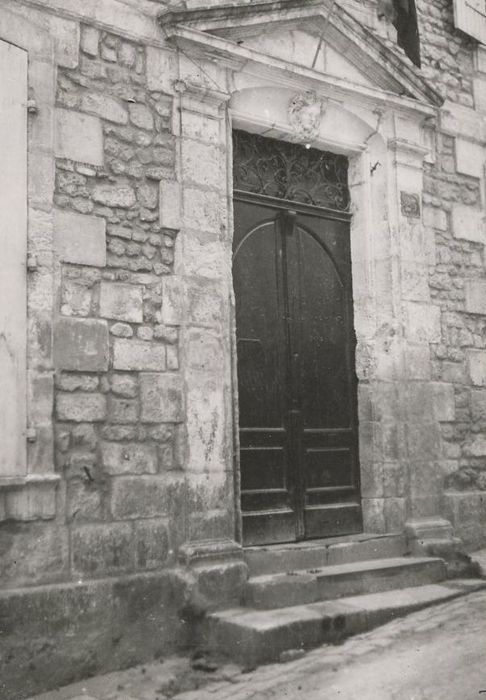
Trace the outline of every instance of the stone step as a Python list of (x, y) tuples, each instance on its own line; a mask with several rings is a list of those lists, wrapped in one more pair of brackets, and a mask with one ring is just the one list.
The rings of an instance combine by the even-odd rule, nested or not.
[(280, 573), (296, 570), (319, 568), (323, 566), (343, 564), (352, 562), (403, 556), (406, 552), (406, 540), (403, 534), (380, 535), (372, 534), (359, 534), (359, 535), (268, 546), (248, 547), (244, 549), (244, 556), (249, 569), (250, 576)]
[(254, 610), (246, 608), (238, 608), (212, 613), (206, 619), (205, 639), (214, 650), (236, 660), (249, 668), (281, 660), (283, 652), (291, 650), (305, 650), (327, 643), (338, 643), (348, 636), (366, 631), (414, 611), (449, 600), (486, 587), (486, 581), (479, 579), (457, 579), (441, 583), (346, 598), (275, 610)]
[(266, 575), (250, 578), (245, 587), (244, 600), (245, 605), (258, 609), (274, 609), (370, 593), (377, 593), (393, 589), (409, 587), (438, 582), (448, 577), (446, 567), (443, 559), (432, 557), (413, 558), (399, 557), (350, 563), (307, 570), (299, 570), (287, 573)]

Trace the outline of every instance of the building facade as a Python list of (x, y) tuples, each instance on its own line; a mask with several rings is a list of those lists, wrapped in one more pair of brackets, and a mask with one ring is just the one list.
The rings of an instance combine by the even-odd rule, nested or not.
[(417, 69), (396, 45), (395, 31), (372, 0), (251, 2), (124, 0), (5, 0), (0, 9), (0, 143), (6, 166), (1, 170), (0, 383), (2, 387), (0, 501), (2, 697), (10, 698), (146, 659), (191, 641), (191, 620), (205, 609), (237, 600), (247, 575), (242, 546), (356, 534), (407, 532), (412, 546), (474, 549), (486, 544), (486, 281), (485, 269), (486, 21), (478, 9), (475, 23), (459, 0), (417, 0), (423, 68)]

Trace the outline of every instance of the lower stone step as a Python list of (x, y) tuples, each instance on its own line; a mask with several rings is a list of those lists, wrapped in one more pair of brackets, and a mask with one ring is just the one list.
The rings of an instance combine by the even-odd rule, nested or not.
[(256, 610), (241, 608), (212, 613), (206, 620), (205, 638), (213, 649), (234, 659), (250, 668), (280, 660), (283, 652), (291, 650), (306, 650), (327, 643), (337, 643), (348, 636), (366, 631), (391, 620), (417, 610), (449, 600), (486, 587), (486, 581), (479, 579), (456, 579), (440, 584), (433, 584), (347, 598), (334, 601), (328, 601), (275, 610)]
[(251, 578), (246, 585), (244, 602), (247, 606), (258, 609), (274, 609), (370, 593), (377, 593), (399, 588), (409, 587), (438, 582), (447, 578), (446, 566), (442, 559), (430, 557), (416, 558), (399, 557), (393, 558), (356, 562), (334, 566), (327, 566), (317, 569), (293, 571), (288, 573), (260, 576)]

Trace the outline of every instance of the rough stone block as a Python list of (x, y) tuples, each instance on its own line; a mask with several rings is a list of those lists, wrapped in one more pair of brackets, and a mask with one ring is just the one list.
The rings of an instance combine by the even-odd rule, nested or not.
[(80, 283), (64, 278), (62, 282), (61, 293), (61, 314), (64, 316), (78, 316), (85, 317), (90, 315), (93, 295), (91, 286), (84, 283)]
[(475, 350), (471, 349), (466, 352), (469, 376), (474, 386), (486, 386), (486, 350)]
[(216, 373), (220, 375), (224, 367), (224, 358), (220, 335), (206, 330), (193, 328), (188, 331), (186, 339), (186, 357), (188, 367), (193, 370)]
[(456, 138), (455, 144), (456, 156), (456, 168), (459, 173), (478, 178), (482, 177), (485, 163), (485, 151), (475, 142), (460, 138)]
[(103, 394), (93, 393), (83, 393), (58, 393), (56, 401), (57, 416), (61, 420), (77, 422), (94, 422), (103, 421), (106, 417), (106, 398)]
[(123, 572), (133, 568), (132, 526), (127, 523), (104, 523), (102, 524), (85, 525), (73, 530), (71, 535), (72, 549), (72, 566), (74, 575), (87, 575), (96, 576)]
[(111, 475), (136, 474), (155, 474), (157, 471), (157, 449), (155, 445), (143, 443), (130, 443), (102, 442), (101, 449), (103, 466), (107, 473)]
[(187, 315), (191, 323), (198, 326), (215, 327), (220, 327), (222, 320), (222, 300), (218, 285), (211, 281), (207, 280), (192, 280), (187, 285)]
[(486, 227), (484, 221), (484, 216), (482, 212), (462, 204), (456, 204), (452, 210), (452, 229), (455, 238), (463, 238), (468, 241), (485, 244), (486, 242)]
[(463, 136), (471, 140), (475, 140), (480, 143), (484, 143), (486, 139), (486, 126), (481, 114), (469, 107), (447, 100), (444, 104), (440, 112), (440, 127), (442, 132), (455, 136)]
[(184, 281), (182, 277), (176, 275), (172, 275), (163, 278), (162, 283), (162, 306), (161, 311), (162, 323), (169, 325), (180, 325), (182, 321), (184, 313), (184, 298), (185, 290)]
[(463, 455), (467, 457), (482, 457), (486, 456), (486, 436), (482, 434), (478, 434), (473, 437), (469, 438), (463, 446)]
[(54, 38), (56, 62), (60, 66), (73, 69), (77, 67), (79, 58), (80, 30), (78, 23), (52, 14), (49, 18), (50, 30), (50, 35)]
[(105, 120), (119, 124), (128, 124), (128, 115), (126, 109), (114, 98), (102, 93), (85, 93), (82, 97), (81, 104), (82, 111), (90, 112)]
[(123, 398), (110, 397), (109, 406), (109, 419), (111, 423), (118, 424), (129, 424), (138, 422), (139, 406), (138, 400)]
[(99, 118), (64, 109), (56, 109), (57, 123), (55, 152), (57, 157), (64, 158), (99, 166), (103, 166), (103, 139), (101, 123)]
[(167, 515), (171, 491), (165, 479), (158, 476), (146, 476), (130, 477), (115, 478), (112, 487), (112, 495), (111, 506), (113, 516), (118, 519), (126, 519), (149, 518)]
[(222, 152), (217, 146), (193, 142), (184, 142), (182, 157), (182, 175), (184, 182), (189, 182), (206, 187), (217, 188), (223, 186)]
[(197, 112), (184, 111), (182, 115), (181, 133), (184, 138), (197, 140), (214, 144), (220, 142), (220, 132), (221, 120), (210, 118), (206, 115), (195, 113)]
[(141, 286), (112, 282), (102, 282), (100, 285), (100, 316), (105, 318), (137, 323), (143, 323), (143, 295)]
[(486, 80), (484, 77), (480, 77), (473, 80), (473, 89), (475, 104), (476, 109), (482, 112), (486, 112)]
[(466, 300), (466, 311), (470, 313), (486, 315), (486, 280), (467, 280), (465, 284)]
[(453, 385), (442, 383), (434, 382), (430, 384), (432, 392), (432, 400), (434, 411), (434, 415), (439, 422), (450, 422), (455, 420), (455, 398)]
[(102, 501), (101, 492), (96, 482), (93, 483), (81, 478), (71, 479), (67, 482), (66, 502), (66, 514), (69, 521), (76, 519), (76, 523), (83, 522), (90, 522), (102, 519)]
[(479, 421), (483, 422), (486, 421), (486, 389), (471, 389), (470, 402), (471, 414), (473, 421)]
[(105, 206), (110, 207), (131, 208), (136, 202), (136, 198), (135, 193), (132, 187), (126, 186), (103, 184), (99, 184), (94, 187), (92, 196), (94, 201)]
[(127, 374), (114, 374), (111, 378), (111, 389), (114, 394), (124, 397), (131, 398), (135, 397), (138, 392), (138, 383), (136, 378)]
[(441, 308), (438, 306), (415, 302), (406, 302), (407, 316), (407, 336), (414, 342), (426, 342), (436, 343), (441, 341)]
[(136, 523), (134, 530), (135, 564), (137, 569), (148, 570), (154, 569), (166, 565), (170, 550), (168, 530), (168, 525), (166, 520), (155, 519), (157, 520), (145, 520)]
[(139, 128), (146, 130), (153, 130), (154, 122), (152, 113), (146, 105), (137, 103), (130, 103), (129, 106), (130, 121)]
[(93, 319), (60, 318), (56, 323), (54, 335), (54, 360), (56, 368), (75, 371), (106, 371), (108, 367), (108, 327), (106, 322)]
[(68, 540), (67, 529), (46, 523), (38, 524), (31, 523), (27, 525), (19, 524), (14, 525), (5, 523), (0, 530), (0, 550), (2, 554), (2, 565), (0, 569), (0, 582), (7, 587), (10, 585), (19, 586), (52, 581), (67, 573), (69, 556), (68, 551)]
[(149, 46), (148, 45), (146, 57), (147, 85), (149, 90), (158, 91), (168, 94), (174, 94), (172, 82), (178, 76), (177, 69), (177, 55), (173, 52)]
[(166, 368), (166, 350), (165, 345), (133, 340), (119, 339), (115, 339), (113, 348), (114, 356), (114, 369), (122, 370), (141, 371), (164, 371)]
[(444, 231), (446, 231), (448, 227), (448, 220), (447, 215), (445, 211), (436, 207), (428, 206), (423, 206), (423, 222), (425, 226)]
[(170, 180), (161, 180), (159, 187), (159, 218), (161, 227), (171, 229), (179, 230), (181, 227), (181, 189), (178, 182)]
[(83, 52), (93, 57), (99, 56), (98, 55), (100, 36), (100, 32), (97, 28), (90, 26), (85, 26), (82, 28), (81, 41), (81, 48)]
[(183, 397), (182, 378), (176, 374), (143, 374), (140, 379), (141, 395), (141, 421), (146, 422), (178, 422), (182, 421), (184, 416), (183, 407)]
[(219, 236), (221, 229), (221, 225), (225, 220), (225, 210), (222, 196), (218, 193), (186, 187), (183, 193), (184, 221), (186, 226), (195, 230), (213, 234), (215, 236)]
[(106, 237), (105, 233), (106, 227), (105, 220), (99, 217), (80, 214), (68, 211), (56, 210), (54, 217), (55, 244), (57, 254), (62, 262), (102, 267), (106, 266)]
[(223, 472), (226, 467), (226, 457), (229, 446), (227, 442), (227, 433), (225, 423), (225, 412), (224, 389), (218, 380), (212, 381), (208, 380), (196, 383), (192, 377), (187, 393), (187, 417), (186, 421), (187, 439), (189, 450), (189, 459), (188, 468), (194, 471)]

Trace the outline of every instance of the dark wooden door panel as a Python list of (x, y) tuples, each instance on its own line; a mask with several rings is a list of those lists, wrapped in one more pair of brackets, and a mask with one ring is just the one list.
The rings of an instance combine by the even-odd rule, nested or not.
[(261, 544), (358, 532), (361, 526), (357, 445), (356, 386), (354, 371), (354, 334), (352, 322), (352, 296), (348, 222), (326, 217), (323, 212), (294, 209), (282, 203), (244, 198), (235, 201), (234, 279), (236, 310), (239, 400), (241, 485), (244, 539), (246, 544)]

